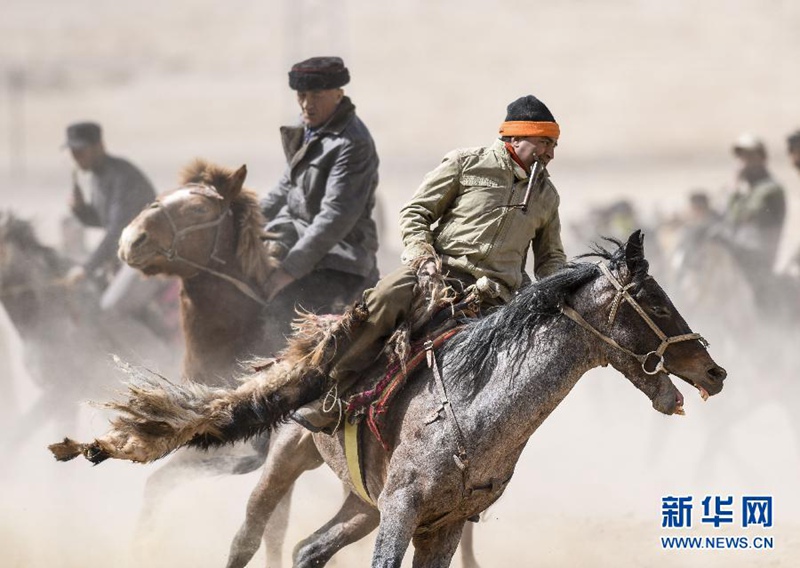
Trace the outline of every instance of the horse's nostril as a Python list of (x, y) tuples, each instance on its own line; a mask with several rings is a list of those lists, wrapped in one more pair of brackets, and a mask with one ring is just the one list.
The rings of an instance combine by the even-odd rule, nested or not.
[(131, 245), (131, 248), (135, 248), (140, 246), (147, 240), (147, 236), (146, 233), (141, 233), (133, 242)]
[(708, 374), (712, 379), (720, 381), (724, 380), (728, 374), (724, 368), (716, 366), (709, 369)]

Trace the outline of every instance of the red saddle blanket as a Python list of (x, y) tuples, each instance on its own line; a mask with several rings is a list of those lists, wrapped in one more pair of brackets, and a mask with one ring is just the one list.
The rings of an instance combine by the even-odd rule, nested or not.
[(460, 331), (464, 326), (458, 326), (440, 333), (429, 345), (427, 340), (422, 340), (412, 343), (410, 354), (406, 360), (392, 364), (378, 383), (373, 387), (355, 394), (349, 397), (346, 408), (347, 419), (357, 421), (365, 418), (370, 430), (386, 451), (390, 449), (381, 432), (391, 403), (406, 384), (408, 380), (426, 359), (426, 353), (428, 349), (437, 350), (448, 340)]

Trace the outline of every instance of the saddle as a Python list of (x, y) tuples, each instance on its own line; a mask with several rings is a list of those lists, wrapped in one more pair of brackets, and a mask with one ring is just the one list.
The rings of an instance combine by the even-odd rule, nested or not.
[(457, 304), (440, 309), (429, 323), (414, 335), (404, 357), (395, 357), (390, 360), (383, 375), (373, 378), (372, 385), (356, 392), (347, 398), (345, 409), (346, 420), (353, 424), (364, 420), (372, 433), (387, 452), (390, 448), (381, 432), (392, 403), (425, 361), (431, 366), (430, 355), (463, 329), (465, 320), (478, 318), (480, 314), (479, 306), (473, 297), (469, 296)]

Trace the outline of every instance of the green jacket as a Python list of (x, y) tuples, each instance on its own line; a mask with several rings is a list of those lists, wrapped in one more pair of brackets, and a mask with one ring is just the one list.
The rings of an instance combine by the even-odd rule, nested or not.
[(758, 253), (763, 263), (771, 269), (776, 259), (782, 231), (786, 215), (786, 202), (784, 189), (770, 177), (766, 177), (732, 196), (724, 218), (733, 243), (742, 250)]
[(501, 296), (505, 301), (528, 280), (524, 270), (528, 249), (532, 248), (534, 256), (534, 271), (537, 278), (547, 276), (562, 266), (566, 260), (560, 234), (559, 195), (547, 177), (531, 198), (527, 212), (504, 206), (518, 204), (523, 200), (527, 187), (527, 174), (512, 160), (502, 140), (497, 140), (492, 146), (451, 151), (438, 167), (428, 174), (410, 202), (401, 210), (400, 225), (405, 250), (401, 259), (405, 264), (424, 254), (430, 244), (442, 258), (445, 266), (468, 273), (477, 278), (485, 276), (500, 286)]

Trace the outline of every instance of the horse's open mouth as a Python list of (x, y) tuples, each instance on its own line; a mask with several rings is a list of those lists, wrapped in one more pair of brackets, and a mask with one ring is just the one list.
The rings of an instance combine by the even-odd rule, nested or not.
[[(676, 394), (674, 399), (676, 404), (674, 413), (682, 416), (685, 415), (684, 404), (685, 401), (683, 396), (676, 386), (675, 390)], [(702, 400), (707, 401), (710, 395), (708, 391), (703, 387), (684, 377), (680, 377), (680, 378), (696, 388)]]
[(673, 414), (677, 414), (682, 416), (686, 414), (683, 406), (684, 404), (684, 398), (681, 392), (676, 388), (675, 391), (675, 409)]

